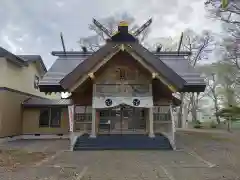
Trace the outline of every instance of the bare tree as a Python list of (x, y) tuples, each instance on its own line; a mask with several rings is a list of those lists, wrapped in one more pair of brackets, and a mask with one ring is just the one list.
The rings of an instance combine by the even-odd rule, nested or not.
[(218, 91), (220, 87), (219, 80), (219, 69), (220, 71), (219, 67), (220, 63), (211, 63), (213, 64), (202, 65), (200, 69), (202, 69), (201, 70), (205, 76), (207, 86), (205, 92), (205, 96), (210, 97), (213, 102), (214, 109), (217, 123), (220, 124), (220, 118), (218, 112), (219, 112), (220, 98), (219, 91)]
[(216, 52), (219, 53), (223, 52), (224, 60), (228, 62), (229, 63), (234, 64), (240, 71), (239, 57), (240, 59), (240, 5), (240, 1), (238, 0), (233, 0), (229, 1), (229, 5), (225, 8), (222, 8), (220, 0), (206, 0), (205, 4), (211, 18), (217, 19), (218, 20), (222, 22), (222, 26), (225, 31), (225, 33), (222, 38), (222, 42), (221, 40), (220, 45), (219, 51)]
[[(190, 64), (195, 68), (200, 61), (203, 60), (208, 59), (208, 54), (213, 50), (215, 46), (214, 39), (212, 33), (212, 32), (207, 31), (203, 31), (201, 35), (197, 34), (193, 31), (189, 29), (185, 31), (184, 36), (182, 48), (184, 50), (192, 52), (192, 54), (189, 58), (189, 64)], [(203, 97), (202, 94), (198, 93), (193, 93), (187, 94), (181, 93), (180, 98), (183, 101), (181, 102), (185, 101), (188, 105), (187, 104), (188, 109), (188, 113), (190, 112), (192, 116), (192, 120), (196, 122), (197, 120), (197, 110), (199, 109), (198, 104), (199, 100)], [(183, 122), (182, 121), (182, 116), (183, 102), (180, 107), (178, 117), (179, 123)]]
[(211, 99), (212, 97), (212, 99), (214, 103), (215, 114), (217, 123), (220, 124), (220, 118), (218, 114), (219, 108), (219, 97), (217, 92), (217, 88), (218, 84), (216, 78), (217, 78), (215, 73), (212, 73), (210, 77), (208, 77), (207, 86), (208, 84), (209, 90), (210, 94), (209, 92), (208, 95)]
[(236, 75), (238, 72), (238, 70), (233, 65), (222, 62), (219, 63), (218, 72), (218, 77), (221, 88), (220, 94), (224, 97), (222, 98), (223, 106), (227, 107), (231, 105), (235, 105), (238, 103), (236, 98), (239, 90), (239, 86), (236, 79)]
[(220, 120), (218, 112), (220, 108), (220, 106), (223, 107), (228, 107), (234, 105), (235, 105), (239, 102), (238, 93), (239, 90), (238, 85), (236, 82), (235, 73), (236, 75), (237, 69), (231, 64), (229, 64), (222, 61), (218, 61), (218, 62), (210, 64), (206, 64), (199, 67), (198, 67), (202, 73), (203, 72), (204, 75), (206, 79), (207, 86), (205, 91), (204, 96), (210, 98), (213, 103), (213, 105), (217, 122), (220, 123)]
[(225, 34), (222, 35), (222, 41), (220, 41), (217, 53), (222, 55), (221, 62), (221, 68), (225, 73), (219, 74), (220, 80), (221, 80), (222, 92), (223, 99), (225, 102), (225, 106), (229, 106), (233, 103), (239, 103), (239, 98), (238, 91), (240, 83), (240, 66), (239, 62), (240, 58), (240, 0), (231, 0), (226, 8), (222, 8), (219, 4), (219, 0), (206, 0), (205, 4), (208, 11), (209, 11), (210, 17), (218, 20), (222, 22), (223, 30), (225, 30)]
[(237, 27), (239, 27), (240, 25), (240, 1), (238, 0), (231, 0), (226, 8), (222, 8), (221, 4), (221, 0), (206, 0), (205, 3), (207, 10), (211, 13), (210, 15), (214, 18), (218, 19), (228, 24), (231, 24)]
[[(208, 59), (208, 54), (212, 52), (212, 51), (215, 47), (214, 37), (212, 32), (208, 31), (204, 31), (200, 34), (195, 33), (194, 31), (190, 29), (186, 29), (183, 34), (183, 39), (181, 49), (183, 51), (188, 51), (192, 53), (188, 60), (189, 60), (189, 64), (195, 68), (200, 61)], [(198, 105), (198, 101), (204, 97), (204, 93), (180, 93), (179, 96), (182, 103), (179, 108), (178, 115), (178, 127), (182, 127), (183, 107), (185, 102), (186, 104), (187, 102), (188, 112), (189, 113), (191, 112), (194, 121), (198, 120), (197, 119), (197, 110), (199, 109)], [(170, 38), (161, 38), (154, 44), (161, 44), (163, 47), (163, 51), (175, 50), (176, 52), (178, 45), (179, 41), (174, 41), (174, 39)]]

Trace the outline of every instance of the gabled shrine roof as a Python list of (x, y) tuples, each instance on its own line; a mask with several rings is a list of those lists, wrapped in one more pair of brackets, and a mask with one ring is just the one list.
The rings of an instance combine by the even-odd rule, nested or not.
[[(40, 82), (40, 86), (45, 86), (45, 87), (54, 85), (57, 87), (56, 90), (60, 90), (64, 91), (65, 90), (61, 87), (60, 82), (66, 75), (70, 73), (80, 64), (86, 60), (90, 55), (91, 57), (92, 52), (89, 52), (85, 53), (81, 51), (72, 51), (66, 52), (66, 54), (62, 51), (56, 51), (51, 53), (56, 56), (58, 56), (56, 60)], [(174, 71), (186, 81), (186, 84), (191, 85), (205, 85), (204, 78), (202, 78), (200, 73), (189, 64), (188, 59), (188, 58), (190, 54), (191, 53), (187, 52), (167, 51), (169, 52), (152, 52), (152, 54), (162, 61), (162, 62)]]

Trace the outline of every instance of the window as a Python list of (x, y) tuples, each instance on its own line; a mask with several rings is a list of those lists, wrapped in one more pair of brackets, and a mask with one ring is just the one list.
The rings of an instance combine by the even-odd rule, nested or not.
[(49, 127), (49, 119), (50, 113), (49, 109), (41, 109), (40, 111), (39, 126), (42, 127)]
[(59, 108), (44, 108), (46, 109), (41, 109), (40, 112), (39, 123), (39, 127), (50, 127), (55, 128), (60, 127), (61, 121), (61, 109)]
[(50, 127), (60, 127), (61, 113), (61, 109), (57, 108), (51, 108), (50, 115), (51, 113), (50, 120)]
[(39, 82), (39, 78), (36, 74), (35, 76), (34, 81), (34, 88), (37, 89), (38, 89)]

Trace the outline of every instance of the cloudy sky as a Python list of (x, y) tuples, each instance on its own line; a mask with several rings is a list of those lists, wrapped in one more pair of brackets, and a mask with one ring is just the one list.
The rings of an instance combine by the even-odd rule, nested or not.
[(68, 50), (72, 49), (77, 50), (80, 48), (76, 41), (81, 37), (87, 36), (91, 34), (88, 29), (88, 25), (92, 20), (92, 18), (100, 19), (118, 13), (126, 12), (134, 16), (139, 24), (144, 23), (148, 18), (153, 17), (152, 32), (151, 30), (150, 38), (166, 37), (179, 35), (185, 28), (191, 28), (198, 32), (208, 28), (214, 31), (220, 31), (220, 24), (206, 18), (206, 14), (204, 8), (204, 0), (120, 0), (69, 0), (1, 0), (0, 3), (0, 46), (16, 54), (38, 54), (42, 56), (47, 67), (51, 66), (55, 58), (50, 55), (50, 52), (54, 50), (62, 50), (59, 34), (63, 31), (66, 46)]

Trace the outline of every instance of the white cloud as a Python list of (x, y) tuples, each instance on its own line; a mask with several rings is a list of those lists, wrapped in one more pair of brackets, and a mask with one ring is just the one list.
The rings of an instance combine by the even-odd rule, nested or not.
[(13, 42), (14, 41), (11, 41), (7, 35), (3, 35), (2, 38), (3, 42), (6, 43), (7, 47), (8, 45), (8, 51), (9, 49), (12, 53), (16, 53), (18, 48)]
[(152, 31), (150, 37), (150, 38), (174, 36), (180, 35), (181, 32), (186, 28), (191, 28), (198, 31), (205, 29), (213, 29), (218, 30), (220, 26), (216, 23), (208, 23), (211, 21), (205, 18), (204, 0), (123, 0), (119, 1), (115, 0), (93, 0), (89, 1), (75, 0), (70, 0), (66, 1), (60, 0), (43, 1), (21, 0), (0, 0), (0, 6), (5, 8), (0, 9), (0, 18), (1, 22), (0, 27), (1, 40), (1, 45), (5, 48), (17, 53), (24, 54), (39, 54), (43, 57), (44, 61), (48, 67), (52, 64), (55, 58), (50, 55), (51, 51), (61, 49), (60, 36), (60, 32), (63, 32), (67, 49), (77, 49), (80, 47), (76, 42), (80, 37), (87, 36), (91, 34), (88, 29), (88, 25), (94, 17), (98, 19), (121, 12), (127, 12), (134, 16), (139, 24), (145, 22), (148, 18), (153, 17)]
[(57, 1), (59, 2), (56, 2), (57, 6), (61, 8), (62, 7), (63, 7), (65, 3), (61, 1)]

